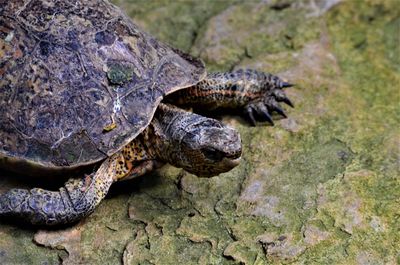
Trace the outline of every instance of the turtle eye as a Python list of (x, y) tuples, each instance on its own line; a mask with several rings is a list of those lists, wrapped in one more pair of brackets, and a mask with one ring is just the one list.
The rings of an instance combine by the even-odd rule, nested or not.
[(225, 153), (221, 151), (214, 149), (215, 148), (205, 147), (207, 148), (202, 148), (201, 151), (206, 158), (213, 161), (220, 161), (225, 157)]

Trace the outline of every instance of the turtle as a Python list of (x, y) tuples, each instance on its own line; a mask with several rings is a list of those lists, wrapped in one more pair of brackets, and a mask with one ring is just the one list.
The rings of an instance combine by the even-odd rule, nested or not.
[[(12, 189), (0, 195), (0, 216), (9, 216), (40, 225), (59, 225), (76, 222), (92, 213), (105, 196), (112, 183), (141, 176), (168, 163), (201, 177), (211, 177), (230, 170), (239, 164), (242, 152), (242, 143), (238, 131), (216, 119), (197, 114), (188, 108), (209, 110), (222, 109), (241, 110), (247, 114), (249, 122), (254, 126), (260, 121), (269, 121), (273, 126), (272, 111), (287, 117), (279, 102), (293, 106), (283, 89), (293, 85), (275, 75), (252, 69), (242, 69), (225, 72), (207, 73), (203, 61), (162, 42), (142, 30), (120, 9), (105, 0), (76, 0), (72, 1), (56, 0), (0, 0), (0, 167), (30, 176), (69, 176), (69, 180), (57, 191), (39, 189)], [(83, 173), (82, 168), (91, 169)]]

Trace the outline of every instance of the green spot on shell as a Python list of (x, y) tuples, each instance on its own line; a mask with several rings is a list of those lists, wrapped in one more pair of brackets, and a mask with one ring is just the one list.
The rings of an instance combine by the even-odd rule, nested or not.
[(121, 85), (133, 79), (134, 73), (134, 69), (132, 65), (120, 63), (113, 63), (109, 65), (108, 66), (107, 76), (109, 80), (112, 84), (114, 84)]

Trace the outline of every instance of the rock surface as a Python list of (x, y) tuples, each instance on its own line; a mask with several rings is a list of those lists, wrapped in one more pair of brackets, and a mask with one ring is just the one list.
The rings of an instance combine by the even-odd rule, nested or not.
[[(276, 73), (297, 85), (287, 92), (297, 107), (288, 111), (290, 118), (277, 121), (275, 127), (266, 126), (250, 127), (239, 117), (222, 117), (241, 132), (244, 146), (244, 158), (240, 166), (228, 173), (209, 179), (201, 179), (168, 165), (154, 174), (115, 186), (107, 198), (92, 215), (73, 227), (46, 230), (5, 222), (0, 223), (0, 264), (277, 264), (285, 263), (304, 264), (400, 264), (400, 258), (400, 120), (400, 45), (400, 11), (395, 0), (342, 1), (338, 0), (186, 1), (166, 1), (114, 0), (143, 28), (174, 46), (190, 52), (206, 61), (209, 70), (226, 70), (246, 67)], [(15, 179), (2, 172), (0, 180), (0, 193), (12, 187), (39, 185), (33, 180)]]

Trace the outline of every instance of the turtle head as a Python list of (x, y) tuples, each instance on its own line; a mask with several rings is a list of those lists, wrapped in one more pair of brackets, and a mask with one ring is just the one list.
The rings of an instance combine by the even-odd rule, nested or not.
[(202, 117), (199, 120), (185, 127), (183, 136), (180, 142), (180, 147), (182, 155), (180, 161), (176, 161), (177, 166), (184, 168), (187, 171), (201, 177), (211, 177), (230, 170), (239, 164), (242, 150), (240, 135), (236, 130), (216, 120)]
[(220, 121), (182, 110), (171, 105), (164, 104), (160, 104), (156, 112), (153, 120), (150, 126), (152, 128), (150, 137), (148, 137), (151, 145), (159, 159), (172, 165), (184, 169), (189, 172), (201, 177), (211, 177), (230, 170), (238, 165), (241, 157), (242, 147), (239, 133), (234, 129), (221, 123)]

